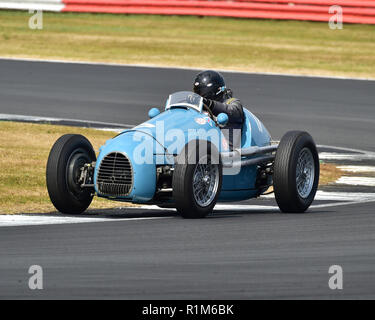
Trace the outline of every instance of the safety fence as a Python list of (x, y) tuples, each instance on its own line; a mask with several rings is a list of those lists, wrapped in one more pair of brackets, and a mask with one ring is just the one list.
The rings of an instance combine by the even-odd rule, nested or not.
[(298, 20), (321, 21), (328, 21), (335, 15), (342, 13), (342, 23), (354, 23), (375, 24), (375, 0), (20, 0), (0, 0), (0, 8), (13, 9), (28, 9), (54, 11), (131, 14), (185, 15), (210, 16), (268, 19)]

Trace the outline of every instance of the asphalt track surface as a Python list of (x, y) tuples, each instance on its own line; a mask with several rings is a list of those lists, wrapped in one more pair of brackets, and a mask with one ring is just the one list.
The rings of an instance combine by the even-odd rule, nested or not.
[[(211, 299), (290, 298), (316, 299), (375, 298), (375, 221), (374, 202), (312, 209), (306, 214), (281, 214), (276, 210), (251, 210), (244, 212), (223, 211), (203, 220), (184, 220), (168, 212), (153, 210), (142, 212), (143, 216), (157, 219), (140, 220), (128, 210), (103, 213), (113, 217), (106, 222), (16, 227), (0, 227), (0, 298), (115, 298), (138, 299)], [(0, 59), (0, 113), (5, 113), (136, 124), (145, 120), (149, 106), (162, 106), (169, 92), (190, 89), (195, 71), (184, 70), (6, 61)], [(374, 151), (375, 115), (375, 82), (228, 73), (224, 75), (236, 94), (265, 124), (276, 140), (289, 129), (303, 129), (309, 131), (318, 143)], [(44, 268), (44, 290), (32, 291), (28, 289), (28, 267), (35, 264)], [(333, 291), (328, 288), (328, 268), (332, 265), (341, 265), (344, 271), (344, 289)], [(134, 220), (115, 220), (124, 217), (135, 217)]]

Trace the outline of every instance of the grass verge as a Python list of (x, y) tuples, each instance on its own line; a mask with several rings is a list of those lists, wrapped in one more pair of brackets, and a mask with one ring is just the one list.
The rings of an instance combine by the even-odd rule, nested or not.
[[(91, 141), (96, 151), (108, 139), (112, 138), (116, 133), (111, 132), (73, 127), (60, 126), (44, 124), (37, 124), (10, 122), (0, 122), (0, 214), (27, 213), (43, 213), (56, 211), (49, 199), (46, 187), (45, 177), (46, 165), (50, 149), (55, 141), (62, 135), (68, 133), (79, 133), (84, 135)], [(130, 205), (129, 204), (105, 200), (95, 197), (89, 209), (98, 208), (110, 208)]]
[(204, 17), (151, 16), (73, 13), (43, 13), (43, 30), (32, 30), (28, 28), (28, 21), (31, 15), (26, 12), (8, 11), (0, 11), (0, 56), (30, 58), (58, 59), (121, 63), (228, 69), (255, 72), (275, 72), (295, 74), (305, 74), (347, 76), (375, 78), (375, 26), (345, 24), (343, 30), (330, 30), (327, 23), (290, 21), (282, 21)]
[(320, 186), (329, 184), (334, 182), (338, 180), (344, 173), (343, 171), (339, 169), (336, 165), (329, 163), (321, 163), (320, 166), (320, 175), (319, 184)]
[[(108, 139), (112, 138), (116, 134), (112, 132), (72, 127), (43, 124), (36, 124), (12, 122), (0, 122), (0, 214), (29, 213), (40, 213), (53, 212), (55, 210), (49, 199), (46, 187), (45, 176), (46, 165), (49, 152), (54, 142), (62, 135), (68, 133), (78, 133), (87, 137), (91, 141), (96, 151)], [(320, 184), (327, 184), (335, 181), (342, 175), (342, 171), (332, 164), (321, 164), (321, 171)], [(111, 201), (95, 197), (89, 209), (110, 208), (122, 206), (131, 206), (131, 204)]]

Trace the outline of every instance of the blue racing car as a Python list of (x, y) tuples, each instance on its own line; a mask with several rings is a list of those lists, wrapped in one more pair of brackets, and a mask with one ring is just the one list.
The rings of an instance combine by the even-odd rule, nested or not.
[(231, 146), (225, 133), (228, 117), (224, 112), (215, 117), (204, 103), (202, 97), (192, 92), (183, 91), (172, 94), (168, 97), (163, 113), (154, 107), (149, 113), (149, 120), (131, 129), (127, 129), (105, 143), (100, 149), (97, 158), (91, 143), (82, 135), (68, 134), (60, 137), (53, 146), (48, 159), (46, 176), (49, 195), (52, 202), (58, 211), (68, 214), (80, 214), (87, 209), (95, 195), (111, 200), (130, 202), (140, 204), (155, 204), (161, 207), (176, 208), (178, 213), (185, 218), (201, 218), (211, 213), (217, 202), (239, 201), (259, 197), (272, 187), (279, 207), (284, 212), (305, 212), (314, 200), (319, 180), (319, 159), (315, 143), (308, 133), (300, 131), (291, 131), (286, 133), (278, 144), (272, 142), (270, 134), (261, 122), (249, 111), (244, 108), (245, 120), (241, 132), (241, 146)]

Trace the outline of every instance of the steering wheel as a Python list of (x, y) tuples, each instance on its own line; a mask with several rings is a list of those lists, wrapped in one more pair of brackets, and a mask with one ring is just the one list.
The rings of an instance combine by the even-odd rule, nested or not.
[(210, 117), (215, 123), (218, 127), (218, 124), (216, 120), (216, 118), (209, 107), (205, 104), (203, 104), (203, 110), (204, 108), (206, 112), (207, 111)]

